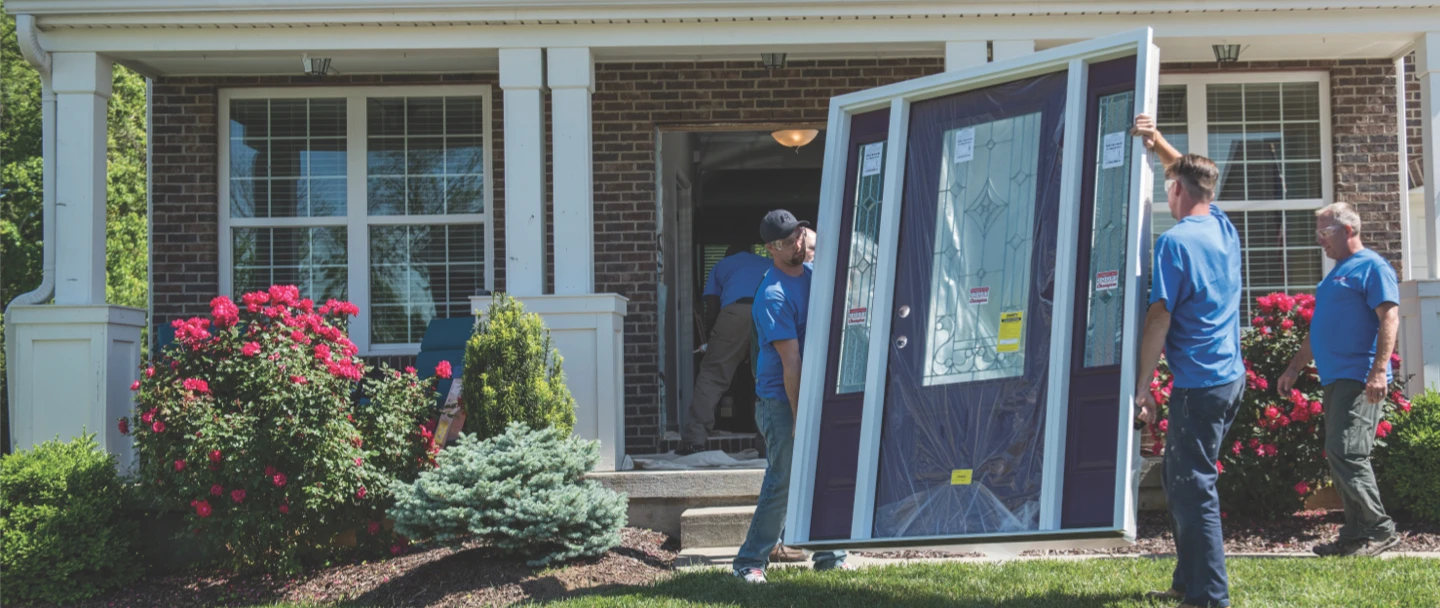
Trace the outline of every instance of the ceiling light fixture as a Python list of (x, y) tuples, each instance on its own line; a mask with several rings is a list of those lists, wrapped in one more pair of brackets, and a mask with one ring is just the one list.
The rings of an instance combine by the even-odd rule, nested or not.
[(772, 71), (785, 68), (787, 55), (784, 53), (761, 53), (762, 65), (768, 70)]
[(787, 129), (783, 130), (778, 130), (771, 133), (776, 142), (786, 147), (794, 148), (798, 154), (799, 148), (812, 142), (818, 135), (819, 131), (814, 129)]
[(1212, 46), (1217, 63), (1232, 63), (1238, 61), (1241, 50), (1241, 46), (1237, 44), (1218, 44)]
[(331, 58), (312, 58), (307, 55), (302, 55), (302, 66), (306, 75), (314, 77), (322, 77), (333, 72), (330, 68)]

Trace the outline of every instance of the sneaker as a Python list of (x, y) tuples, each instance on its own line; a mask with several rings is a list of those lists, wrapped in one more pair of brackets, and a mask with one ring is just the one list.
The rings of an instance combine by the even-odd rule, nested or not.
[(808, 559), (806, 552), (801, 549), (786, 546), (782, 543), (775, 546), (770, 555), (770, 562), (789, 563), (793, 563), (802, 562)]
[(758, 584), (762, 584), (767, 582), (766, 576), (764, 571), (758, 568), (747, 568), (747, 569), (736, 571), (734, 574), (735, 577), (743, 579), (747, 583)]
[(1357, 545), (1352, 554), (1358, 556), (1366, 556), (1370, 557), (1377, 556), (1399, 545), (1400, 541), (1399, 535), (1393, 533), (1382, 539), (1367, 539), (1354, 543)]
[(1331, 542), (1318, 544), (1313, 547), (1312, 551), (1315, 555), (1323, 557), (1337, 556), (1344, 555), (1344, 543), (1337, 540)]

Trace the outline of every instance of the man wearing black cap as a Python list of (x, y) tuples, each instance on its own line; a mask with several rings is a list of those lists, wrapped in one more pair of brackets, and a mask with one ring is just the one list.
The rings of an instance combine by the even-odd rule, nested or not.
[[(811, 224), (798, 220), (787, 210), (775, 210), (766, 215), (761, 224), (760, 233), (773, 260), (755, 295), (752, 311), (759, 349), (756, 378), (756, 423), (766, 442), (767, 469), (746, 540), (733, 562), (734, 575), (751, 583), (763, 583), (769, 556), (782, 531), (788, 499), (794, 427), (798, 403), (802, 349), (805, 337), (812, 268), (807, 261), (809, 249), (806, 231)], [(816, 552), (812, 557), (816, 570), (851, 569), (844, 561), (845, 552)]]

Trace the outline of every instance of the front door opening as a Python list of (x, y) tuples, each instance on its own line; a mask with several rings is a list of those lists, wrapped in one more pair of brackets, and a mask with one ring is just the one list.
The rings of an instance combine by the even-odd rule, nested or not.
[[(771, 209), (786, 208), (803, 220), (816, 221), (824, 147), (824, 133), (800, 149), (784, 147), (771, 135), (775, 128), (697, 129), (692, 131), (664, 131), (659, 134), (658, 215), (660, 342), (664, 439), (661, 452), (679, 447), (681, 429), (690, 419), (689, 408), (703, 356), (695, 351), (704, 342), (711, 328), (706, 326), (702, 293), (711, 270), (731, 249), (743, 247), (764, 255), (758, 232), (761, 218)], [(734, 452), (750, 448), (760, 449), (754, 418), (753, 356), (747, 356), (735, 373), (728, 391), (715, 407), (715, 428), (706, 447)]]

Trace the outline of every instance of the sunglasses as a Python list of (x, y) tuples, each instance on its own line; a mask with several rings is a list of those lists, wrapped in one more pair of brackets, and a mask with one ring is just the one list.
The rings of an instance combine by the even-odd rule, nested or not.
[(1343, 228), (1340, 226), (1332, 225), (1322, 229), (1317, 230), (1316, 233), (1317, 237), (1322, 239), (1327, 238), (1331, 235), (1335, 234)]

